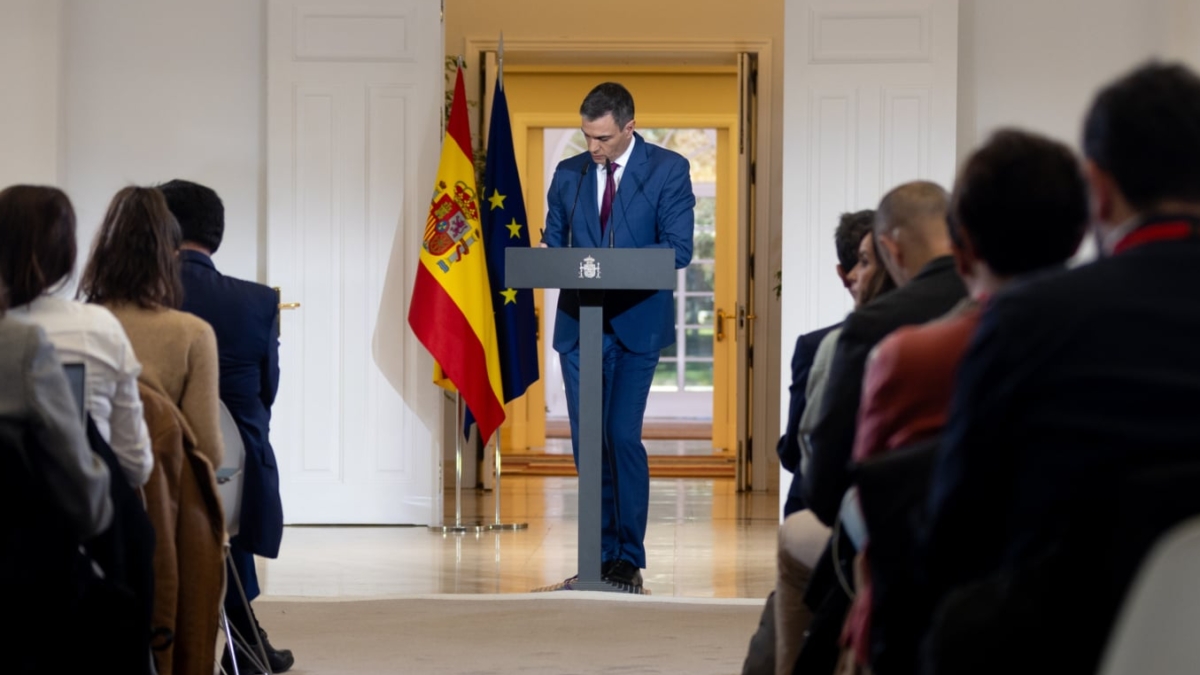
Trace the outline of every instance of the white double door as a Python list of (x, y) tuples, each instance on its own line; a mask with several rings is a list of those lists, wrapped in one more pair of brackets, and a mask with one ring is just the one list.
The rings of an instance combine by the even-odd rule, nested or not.
[[(391, 270), (391, 281), (412, 280), (437, 164), (443, 84), (441, 15), (439, 0), (269, 0), (267, 54), (268, 280), (281, 289), (283, 302), (300, 302), (299, 310), (281, 312), (281, 388), (273, 411), (272, 440), (280, 466), (285, 523), (368, 524), (440, 522), (440, 433), (429, 397), (437, 397), (417, 349), (403, 330), (381, 343), (397, 363), (424, 370), (405, 398), (398, 394), (372, 358), (371, 346), (395, 242), (400, 263)], [(388, 299), (393, 324), (407, 312), (407, 292), (393, 292)]]

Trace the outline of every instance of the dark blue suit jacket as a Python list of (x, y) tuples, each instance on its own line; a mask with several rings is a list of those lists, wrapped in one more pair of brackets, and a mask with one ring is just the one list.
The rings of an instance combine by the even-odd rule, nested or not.
[[(1029, 564), (1082, 524), (1071, 519), (1082, 510), (1106, 528), (1121, 497), (1122, 480), (1144, 468), (1200, 459), (1200, 425), (1197, 421), (1200, 376), (1200, 237), (1187, 240), (1148, 243), (1080, 268), (1027, 282), (993, 297), (960, 367), (949, 421), (933, 472), (922, 546), (922, 565), (936, 593), (1003, 569)], [(1090, 513), (1080, 505), (1096, 504)], [(1159, 495), (1164, 502), (1175, 496)]]
[(803, 496), (802, 477), (799, 473), (801, 452), (799, 444), (799, 424), (807, 405), (807, 385), (810, 371), (820, 344), (827, 335), (842, 323), (838, 323), (815, 331), (800, 335), (797, 340), (792, 359), (792, 378), (789, 390), (789, 410), (785, 432), (780, 438), (777, 444), (777, 451), (782, 467), (793, 474), (793, 479), (788, 492), (784, 508), (784, 516), (806, 508)]
[[(616, 193), (609, 225), (617, 248), (674, 248), (676, 269), (687, 267), (692, 257), (695, 197), (691, 187), (689, 162), (677, 153), (648, 143), (635, 132), (636, 142)], [(586, 152), (559, 162), (548, 193), (548, 212), (543, 240), (549, 247), (567, 247), (569, 224), (574, 247), (608, 247), (610, 237), (600, 235), (596, 167)], [(625, 348), (636, 353), (657, 352), (675, 342), (675, 316), (672, 290), (608, 292), (604, 304), (605, 322)], [(573, 349), (578, 345), (579, 323), (578, 295), (564, 291), (560, 294), (553, 341), (554, 348), (562, 354)], [(578, 192), (578, 204), (570, 217)], [(581, 172), (589, 164), (586, 176)]]
[(279, 377), (278, 354), (278, 298), (272, 289), (264, 285), (225, 276), (217, 271), (210, 257), (196, 251), (182, 250), (180, 256), (185, 297), (182, 309), (200, 317), (212, 326), (217, 338), (220, 364), (220, 397), (236, 421), (244, 442), (246, 454), (240, 530), (235, 542), (243, 549), (265, 557), (277, 557), (282, 536), (283, 521), (278, 468), (269, 437), (270, 409), (277, 392)]

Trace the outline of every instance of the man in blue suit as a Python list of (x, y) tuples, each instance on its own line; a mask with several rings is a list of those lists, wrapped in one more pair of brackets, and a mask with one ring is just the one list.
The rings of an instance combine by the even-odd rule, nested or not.
[[(580, 108), (581, 126), (589, 150), (559, 163), (548, 193), (548, 210), (543, 245), (553, 247), (674, 248), (676, 269), (687, 267), (692, 257), (695, 197), (692, 191), (688, 161), (677, 153), (649, 144), (635, 130), (633, 97), (624, 86), (612, 82), (598, 85), (586, 96)], [(602, 480), (602, 576), (636, 593), (641, 591), (649, 492), (648, 460), (641, 436), (646, 404), (661, 350), (675, 343), (675, 306), (671, 290), (607, 292), (604, 302), (603, 387), (604, 466)], [(560, 356), (567, 397), (573, 447), (578, 467), (579, 305), (577, 293), (563, 292), (559, 298), (553, 343)]]
[[(231, 541), (232, 557), (248, 599), (253, 600), (260, 592), (253, 555), (277, 558), (282, 536), (283, 522), (278, 469), (269, 438), (270, 409), (278, 389), (278, 299), (275, 291), (264, 285), (225, 276), (216, 270), (211, 258), (222, 242), (224, 227), (224, 208), (219, 196), (212, 189), (188, 181), (174, 180), (159, 187), (181, 228), (183, 241), (179, 254), (184, 292), (183, 310), (197, 315), (211, 325), (217, 337), (220, 367), (220, 397), (236, 422), (245, 447), (244, 479), (239, 532)], [(225, 606), (230, 620), (248, 640), (262, 639), (272, 672), (284, 672), (295, 663), (291, 651), (273, 649), (251, 611), (247, 615), (234, 584), (229, 583)]]

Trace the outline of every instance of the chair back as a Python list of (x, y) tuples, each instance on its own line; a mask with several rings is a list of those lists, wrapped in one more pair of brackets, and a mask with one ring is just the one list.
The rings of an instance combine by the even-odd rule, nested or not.
[(1196, 665), (1195, 645), (1200, 624), (1200, 585), (1195, 578), (1200, 566), (1200, 517), (1194, 517), (1170, 530), (1160, 539), (1142, 565), (1117, 619), (1101, 664), (1100, 675), (1162, 675), (1194, 671)]
[(225, 404), (220, 402), (220, 425), (224, 449), (223, 462), (216, 472), (217, 486), (225, 516), (225, 524), (228, 535), (232, 537), (238, 533), (239, 527), (244, 478), (245, 450), (242, 436), (232, 415)]

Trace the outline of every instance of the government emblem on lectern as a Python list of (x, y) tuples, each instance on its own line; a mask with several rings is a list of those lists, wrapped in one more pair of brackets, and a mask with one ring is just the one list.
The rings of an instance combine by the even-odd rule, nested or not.
[(580, 263), (579, 270), (579, 278), (585, 278), (592, 279), (601, 277), (600, 265), (593, 257), (588, 256)]

